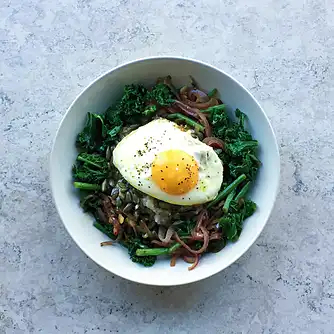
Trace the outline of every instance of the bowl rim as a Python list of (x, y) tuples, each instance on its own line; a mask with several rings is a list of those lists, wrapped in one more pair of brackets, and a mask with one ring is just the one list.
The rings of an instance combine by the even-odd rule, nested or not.
[[(224, 71), (215, 66), (199, 60), (187, 57), (163, 55), (164, 56), (156, 56), (144, 57), (122, 63), (110, 69), (103, 73), (81, 90), (67, 109), (59, 124), (53, 140), (49, 160), (49, 181), (53, 202), (56, 208), (58, 214), (67, 232), (82, 252), (94, 262), (107, 271), (113, 274), (133, 282), (153, 286), (178, 286), (193, 283), (208, 278), (224, 270), (238, 260), (241, 256), (245, 254), (258, 238), (267, 224), (278, 196), (281, 174), (281, 161), (277, 139), (275, 132), (267, 115), (257, 100), (250, 91), (246, 88), (236, 79)], [(215, 70), (226, 76), (248, 93), (264, 116), (268, 124), (275, 143), (275, 150), (278, 160), (278, 165), (277, 182), (274, 191), (274, 197), (262, 227), (254, 237), (248, 241), (248, 244), (242, 252), (237, 253), (231, 257), (227, 264), (211, 271), (195, 277), (192, 276), (185, 280), (184, 281), (170, 284), (162, 284), (158, 282), (151, 282), (123, 274), (119, 272), (115, 273), (105, 266), (97, 259), (94, 258), (83, 249), (78, 243), (74, 235), (69, 231), (56, 201), (54, 188), (53, 175), (53, 169), (55, 168), (52, 163), (53, 159), (54, 151), (59, 132), (68, 114), (73, 106), (88, 89), (101, 79), (109, 74), (122, 68), (137, 63), (144, 62), (151, 60), (176, 60), (192, 62)]]

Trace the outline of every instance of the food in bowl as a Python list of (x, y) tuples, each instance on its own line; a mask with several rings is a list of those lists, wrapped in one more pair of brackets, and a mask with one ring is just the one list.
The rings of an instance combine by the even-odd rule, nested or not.
[(243, 221), (255, 212), (256, 204), (246, 196), (261, 164), (257, 156), (258, 143), (245, 128), (246, 115), (237, 108), (235, 112), (236, 121), (229, 118), (215, 88), (206, 94), (191, 77), (190, 83), (176, 90), (170, 76), (160, 79), (151, 87), (135, 84), (126, 85), (121, 99), (107, 110), (103, 115), (88, 113), (85, 128), (78, 134), (76, 142), (79, 152), (73, 168), (74, 187), (80, 190), (81, 207), (95, 218), (94, 226), (114, 241), (101, 242), (102, 246), (117, 243), (127, 248), (132, 261), (148, 267), (154, 264), (158, 256), (171, 256), (171, 266), (175, 265), (177, 257), (191, 263), (190, 271), (197, 266), (200, 256), (207, 252), (219, 252), (229, 241), (236, 242), (241, 233)]

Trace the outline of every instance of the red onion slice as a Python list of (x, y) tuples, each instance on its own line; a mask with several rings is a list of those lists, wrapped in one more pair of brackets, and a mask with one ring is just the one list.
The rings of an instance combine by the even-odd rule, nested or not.
[(165, 234), (166, 228), (162, 226), (159, 226), (158, 235), (159, 238), (161, 242), (166, 243), (170, 242), (172, 235), (173, 237), (174, 232), (174, 228), (171, 226), (168, 228), (166, 233)]
[(214, 137), (207, 136), (203, 141), (203, 143), (214, 148), (224, 149), (224, 143), (221, 139)]
[(209, 234), (207, 230), (202, 226), (200, 228), (201, 232), (202, 230), (204, 240), (203, 245), (199, 250), (195, 250), (191, 249), (183, 240), (182, 241), (176, 232), (175, 233), (174, 235), (177, 242), (178, 242), (186, 249), (192, 254), (199, 254), (203, 253), (207, 249), (209, 242)]
[(194, 263), (187, 269), (190, 271), (194, 269), (195, 269), (199, 262), (199, 255), (196, 254), (195, 256), (195, 260)]

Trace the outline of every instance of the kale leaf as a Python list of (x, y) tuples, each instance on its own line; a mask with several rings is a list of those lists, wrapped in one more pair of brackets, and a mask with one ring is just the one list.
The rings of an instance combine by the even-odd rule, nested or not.
[(144, 115), (147, 116), (155, 114), (157, 110), (157, 106), (155, 105), (148, 105), (143, 112)]
[(171, 90), (167, 85), (162, 83), (159, 83), (154, 86), (149, 94), (149, 98), (161, 106), (168, 106), (172, 104), (174, 102), (175, 98)]
[(116, 107), (119, 113), (121, 119), (124, 121), (128, 120), (128, 118), (137, 115), (141, 115), (145, 109), (146, 103), (148, 99), (148, 91), (143, 85), (137, 84), (125, 85), (123, 92), (123, 95)]
[(244, 203), (243, 213), (244, 215), (244, 219), (245, 219), (251, 216), (255, 212), (257, 207), (255, 202), (254, 202), (250, 200), (246, 200)]
[(230, 160), (228, 165), (230, 174), (233, 178), (237, 178), (240, 174), (245, 174), (249, 180), (254, 180), (256, 176), (259, 167), (259, 163), (258, 160), (254, 160), (254, 159), (251, 154), (245, 154), (245, 155), (238, 158), (234, 158)]
[(162, 83), (158, 83), (150, 91), (141, 84), (133, 84), (124, 86), (123, 94), (119, 102), (115, 105), (107, 109), (104, 115), (100, 115), (91, 113), (87, 114), (86, 124), (82, 132), (78, 134), (76, 142), (78, 148), (87, 153), (97, 152), (101, 153), (105, 152), (107, 146), (113, 144), (117, 141), (119, 132), (121, 131), (124, 122), (129, 123), (137, 123), (142, 116), (150, 117), (155, 114), (159, 107), (169, 105), (174, 102), (174, 96), (168, 85)]
[(237, 122), (232, 122), (225, 111), (225, 105), (217, 105), (219, 106), (214, 106), (207, 109), (210, 112), (212, 119), (213, 132), (215, 136), (225, 141), (226, 142), (230, 142), (234, 140), (247, 141), (252, 141), (252, 137), (244, 128), (245, 124), (245, 120), (247, 116), (238, 109), (236, 109), (235, 113), (236, 119), (237, 117)]
[(244, 200), (241, 206), (239, 202), (232, 201), (230, 208), (230, 212), (225, 215), (219, 219), (219, 224), (222, 229), (224, 234), (228, 240), (233, 241), (238, 240), (242, 230), (242, 225), (244, 220), (249, 217), (254, 213), (256, 209), (256, 205), (253, 201), (249, 200)]
[(256, 148), (258, 147), (258, 143), (256, 140), (246, 141), (242, 141), (238, 139), (229, 143), (225, 143), (225, 151), (232, 157), (241, 157), (248, 153), (253, 153)]
[(224, 108), (217, 108), (220, 106), (211, 107), (211, 119), (213, 130), (213, 132), (214, 136), (224, 140), (225, 138), (225, 133), (227, 130), (231, 125), (231, 123), (226, 112), (224, 111), (225, 107), (223, 104)]
[(96, 211), (101, 205), (101, 200), (100, 196), (95, 193), (94, 194), (88, 193), (90, 192), (81, 191), (80, 193), (81, 197), (80, 202), (80, 206), (83, 208), (84, 212), (88, 212), (94, 215), (95, 216)]
[(241, 232), (242, 228), (242, 222), (243, 218), (242, 214), (238, 213), (229, 213), (221, 218), (220, 217), (219, 224), (222, 229), (224, 234), (228, 240), (232, 241), (236, 241), (238, 238)]
[(122, 123), (118, 115), (113, 113), (108, 109), (105, 115), (94, 114), (90, 113), (87, 114), (86, 124), (82, 132), (78, 134), (76, 142), (77, 147), (82, 151), (90, 153), (94, 152), (98, 152), (103, 153), (108, 145), (113, 144), (117, 138), (117, 136), (120, 131), (122, 127)]
[(120, 117), (120, 110), (116, 108), (118, 107), (112, 106), (107, 109), (105, 113), (105, 119), (110, 127), (113, 127), (122, 126), (122, 121)]
[(215, 136), (223, 140), (225, 144), (224, 150), (219, 153), (219, 157), (227, 168), (224, 172), (224, 180), (230, 183), (244, 173), (248, 180), (254, 180), (261, 162), (256, 158), (256, 151), (258, 147), (258, 142), (252, 138), (251, 134), (245, 129), (245, 123), (247, 116), (238, 109), (236, 109), (235, 114), (237, 121), (233, 123), (229, 118), (223, 108), (217, 108), (220, 106), (215, 106), (208, 109), (211, 115), (212, 124), (214, 136)]
[(157, 257), (155, 256), (137, 256), (135, 251), (139, 248), (147, 248), (147, 246), (142, 243), (139, 239), (133, 238), (129, 238), (124, 244), (125, 247), (128, 248), (128, 251), (130, 258), (133, 262), (141, 264), (145, 266), (145, 267), (149, 267), (153, 266), (155, 262)]
[(89, 152), (93, 152), (101, 145), (102, 141), (106, 134), (107, 130), (106, 125), (105, 127), (103, 116), (96, 114), (91, 113), (87, 113), (86, 124), (82, 132), (79, 133), (77, 137), (76, 142), (77, 147), (84, 151)]
[(76, 163), (72, 168), (73, 176), (75, 181), (90, 183), (96, 184), (100, 184), (107, 178), (108, 174), (108, 163), (106, 159), (100, 155), (97, 154), (81, 153), (77, 156)]

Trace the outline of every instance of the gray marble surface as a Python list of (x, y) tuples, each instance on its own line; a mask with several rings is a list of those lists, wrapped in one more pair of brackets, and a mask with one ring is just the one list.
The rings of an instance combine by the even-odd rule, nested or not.
[[(1, 0), (0, 5), (0, 288), (0, 333), (194, 333), (261, 333), (270, 334), (293, 333), (334, 333), (334, 262), (333, 258), (334, 220), (333, 140), (334, 122), (334, 13), (332, 0), (253, 0), (219, 1), (153, 0), (139, 1), (117, 0)], [(116, 277), (97, 266), (80, 251), (67, 234), (52, 203), (48, 181), (48, 158), (53, 137), (60, 121), (71, 101), (93, 79), (117, 64), (143, 56), (164, 54), (182, 55), (200, 59), (224, 69), (246, 85), (259, 100), (268, 114), (278, 136), (282, 161), (282, 178), (280, 192), (273, 214), (263, 233), (247, 254), (226, 270), (209, 279), (187, 286), (164, 288), (137, 285)]]

